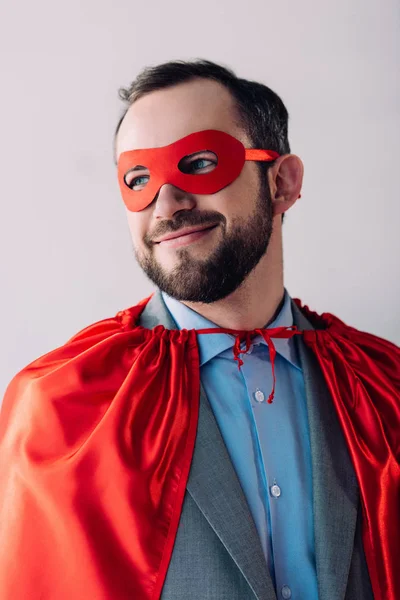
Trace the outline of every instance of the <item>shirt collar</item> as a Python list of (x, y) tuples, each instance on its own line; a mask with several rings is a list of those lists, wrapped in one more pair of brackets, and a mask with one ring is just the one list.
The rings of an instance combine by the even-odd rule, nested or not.
[[(179, 329), (193, 329), (218, 328), (219, 326), (210, 321), (181, 302), (162, 292), (163, 299), (174, 321)], [(233, 348), (235, 339), (233, 335), (222, 333), (220, 334), (201, 334), (197, 335), (199, 351), (200, 366), (202, 366), (213, 358), (230, 348)], [(276, 338), (272, 338), (277, 352), (294, 366), (301, 369), (301, 367), (294, 342), (294, 338), (284, 339)], [(280, 326), (288, 327), (293, 325), (293, 317), (290, 296), (285, 287), (283, 302), (278, 314), (272, 322), (268, 324), (268, 328), (282, 327)], [(260, 343), (266, 345), (265, 340), (260, 336), (253, 338), (253, 344)]]

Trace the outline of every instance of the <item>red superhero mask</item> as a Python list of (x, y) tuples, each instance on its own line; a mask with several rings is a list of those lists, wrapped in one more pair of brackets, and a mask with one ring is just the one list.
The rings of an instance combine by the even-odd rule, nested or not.
[[(173, 143), (163, 147), (132, 150), (121, 153), (118, 163), (118, 178), (123, 200), (129, 211), (139, 212), (151, 204), (162, 186), (168, 183), (189, 193), (202, 194), (211, 194), (216, 193), (230, 184), (240, 175), (246, 160), (261, 161), (272, 161), (281, 156), (276, 152), (271, 150), (247, 148), (237, 139), (222, 131), (214, 130), (205, 130), (193, 133), (180, 139)], [(216, 166), (206, 173), (186, 173), (181, 170), (180, 164), (184, 158), (202, 152), (209, 152), (214, 153)], [(138, 173), (136, 177), (146, 177), (149, 181), (140, 185), (140, 189), (133, 189), (136, 169)]]

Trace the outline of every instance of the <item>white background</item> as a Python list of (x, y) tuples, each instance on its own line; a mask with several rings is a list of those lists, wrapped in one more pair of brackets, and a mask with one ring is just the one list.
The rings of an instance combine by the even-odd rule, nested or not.
[(351, 325), (400, 344), (399, 298), (400, 206), (398, 187), (400, 157), (399, 126), (400, 23), (398, 0), (319, 0), (199, 1), (71, 0), (67, 2), (2, 0), (0, 7), (0, 74), (1, 80), (0, 149), (1, 164), (0, 281), (1, 288), (0, 397), (12, 376), (30, 361), (63, 343), (82, 327), (134, 304), (153, 290), (136, 265), (112, 159), (112, 136), (123, 107), (117, 96), (118, 87), (129, 84), (143, 67), (173, 59), (207, 58), (233, 68), (239, 76), (264, 82), (281, 96), (289, 109), (291, 150), (302, 157), (306, 168), (302, 199), (288, 212), (284, 225), (285, 284), (292, 297), (298, 297), (313, 310), (332, 312)]

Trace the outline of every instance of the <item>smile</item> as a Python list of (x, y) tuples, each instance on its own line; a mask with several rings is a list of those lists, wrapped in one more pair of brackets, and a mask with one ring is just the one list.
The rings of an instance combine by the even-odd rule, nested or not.
[(219, 225), (215, 224), (217, 225), (213, 225), (201, 228), (195, 228), (181, 230), (177, 232), (172, 233), (159, 240), (154, 242), (155, 243), (163, 247), (175, 248), (188, 245), (194, 242), (204, 238), (209, 234), (209, 232), (216, 228)]

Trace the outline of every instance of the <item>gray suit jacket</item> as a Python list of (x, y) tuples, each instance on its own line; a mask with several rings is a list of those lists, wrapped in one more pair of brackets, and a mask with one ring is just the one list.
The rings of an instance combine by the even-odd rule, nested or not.
[[(276, 595), (251, 513), (206, 395), (201, 388), (199, 417), (196, 441), (179, 526), (169, 567), (161, 596), (162, 600), (280, 600), (281, 594)], [(312, 455), (315, 544), (319, 600), (372, 600), (373, 596), (361, 539), (361, 514), (357, 482), (331, 399), (319, 367), (313, 354), (305, 345), (301, 336), (295, 336), (305, 380)], [(170, 329), (176, 328), (164, 303), (161, 295), (158, 291), (149, 302), (141, 318), (140, 324), (149, 329), (160, 323)], [(314, 328), (292, 301), (294, 323), (301, 330)]]

